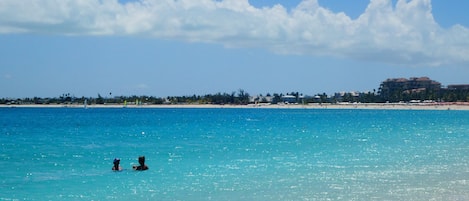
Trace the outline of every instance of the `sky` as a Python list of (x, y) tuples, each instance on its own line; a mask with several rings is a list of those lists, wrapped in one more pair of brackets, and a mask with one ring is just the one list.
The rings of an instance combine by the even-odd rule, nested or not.
[(0, 98), (57, 97), (66, 94), (81, 97), (146, 95), (159, 97), (238, 92), (240, 88), (252, 95), (297, 92), (308, 95), (341, 92), (378, 90), (380, 83), (388, 78), (429, 77), (445, 85), (454, 84), (469, 84), (469, 12), (469, 1), (455, 0), (292, 0), (285, 1), (265, 0), (28, 0), (1, 0), (0, 5)]

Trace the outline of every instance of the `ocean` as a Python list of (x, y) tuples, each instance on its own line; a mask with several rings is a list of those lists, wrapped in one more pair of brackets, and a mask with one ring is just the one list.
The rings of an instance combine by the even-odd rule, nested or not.
[[(268, 109), (252, 108), (246, 109), (94, 108), (0, 108), (0, 168), (0, 200), (218, 200), (263, 200), (267, 201), (312, 200), (469, 200), (469, 111), (306, 109)], [(149, 171), (134, 171), (131, 166), (138, 164), (138, 156), (145, 156)], [(123, 171), (115, 172), (111, 170), (114, 158), (120, 158)]]

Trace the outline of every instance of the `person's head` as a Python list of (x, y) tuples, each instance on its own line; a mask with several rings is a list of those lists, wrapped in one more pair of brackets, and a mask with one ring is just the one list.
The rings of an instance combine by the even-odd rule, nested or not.
[(145, 156), (140, 156), (138, 159), (140, 165), (144, 165), (145, 161)]
[(115, 158), (113, 162), (114, 166), (117, 167), (119, 166), (120, 160), (119, 158)]

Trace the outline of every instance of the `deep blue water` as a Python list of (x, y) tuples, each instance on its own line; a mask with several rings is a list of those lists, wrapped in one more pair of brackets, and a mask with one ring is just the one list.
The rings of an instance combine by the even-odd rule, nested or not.
[[(116, 109), (50, 108), (0, 108), (0, 168), (0, 200), (339, 200), (469, 200), (469, 111), (367, 110), (252, 109), (168, 109), (120, 108)], [(131, 170), (139, 155), (145, 155), (149, 171), (140, 172)], [(121, 158), (122, 172), (111, 172), (112, 162), (115, 157)]]

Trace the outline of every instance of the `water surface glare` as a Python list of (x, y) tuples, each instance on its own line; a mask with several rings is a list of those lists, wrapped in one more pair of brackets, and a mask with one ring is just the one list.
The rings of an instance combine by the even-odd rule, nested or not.
[[(89, 108), (0, 108), (0, 168), (0, 200), (219, 200), (436, 200), (469, 200), (469, 111), (366, 110), (276, 109), (209, 109)], [(140, 155), (145, 155), (149, 171), (138, 172), (131, 169)], [(119, 157), (124, 171), (111, 172), (112, 160)]]

